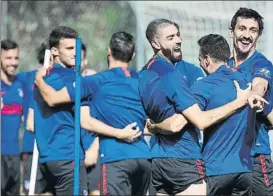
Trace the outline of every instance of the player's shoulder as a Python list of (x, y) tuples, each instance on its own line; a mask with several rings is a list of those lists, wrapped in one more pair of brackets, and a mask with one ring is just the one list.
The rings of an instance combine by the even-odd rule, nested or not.
[(182, 61), (181, 59), (178, 63), (177, 61), (176, 67), (179, 69), (181, 69), (197, 71), (201, 70), (202, 69), (198, 66), (194, 64), (189, 62), (182, 59)]
[(147, 64), (145, 65), (143, 69), (147, 69), (155, 72), (159, 74), (160, 75), (162, 75), (171, 71), (176, 71), (176, 70), (173, 64), (162, 58), (157, 56), (154, 56), (153, 58), (149, 60)]
[(257, 55), (254, 61), (254, 66), (256, 65), (260, 65), (272, 67), (272, 62), (263, 55), (262, 53), (258, 52), (257, 51)]

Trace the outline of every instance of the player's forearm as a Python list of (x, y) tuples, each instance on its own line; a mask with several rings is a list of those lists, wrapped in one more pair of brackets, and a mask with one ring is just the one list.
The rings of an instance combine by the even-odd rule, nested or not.
[(229, 116), (234, 113), (237, 109), (245, 105), (245, 103), (241, 101), (236, 99), (236, 100), (230, 102), (220, 107), (210, 110), (206, 111), (202, 111), (198, 105), (199, 104), (195, 104), (182, 112), (185, 117), (194, 125), (195, 125), (198, 129), (203, 130), (212, 125)]
[(86, 129), (88, 131), (96, 133), (100, 135), (103, 135), (109, 137), (118, 138), (118, 132), (122, 131), (120, 130), (110, 126), (90, 116), (91, 115), (85, 116), (81, 115), (81, 124), (82, 128)]
[(267, 116), (267, 118), (269, 121), (272, 127), (273, 125), (273, 109)]
[(52, 87), (46, 83), (42, 77), (36, 77), (35, 79), (35, 83), (39, 89), (39, 91), (47, 104), (52, 107), (58, 105), (58, 104), (67, 103), (71, 102), (71, 100), (67, 90), (66, 87), (62, 88), (61, 90), (57, 91)]
[[(204, 117), (205, 122), (204, 122), (203, 126), (197, 128), (203, 130), (212, 125), (228, 117), (234, 113), (238, 109), (244, 106), (245, 104), (236, 100), (234, 100), (222, 106), (211, 110), (205, 111), (203, 111)], [(200, 118), (202, 118), (201, 116)]]
[(154, 127), (157, 128), (159, 128), (155, 131), (161, 134), (166, 134), (168, 135), (179, 132), (187, 123), (187, 120), (182, 116), (184, 115), (178, 114), (174, 114), (174, 115), (166, 119), (160, 123), (154, 124)]
[(28, 113), (27, 119), (26, 128), (28, 131), (34, 132), (34, 110), (31, 108), (29, 108)]
[(255, 77), (252, 82), (251, 94), (258, 95), (262, 97), (264, 96), (268, 88), (268, 81), (264, 79), (259, 77)]
[(251, 93), (251, 94), (258, 95), (262, 97), (265, 95), (267, 88), (267, 86), (263, 83), (259, 83), (254, 86), (252, 86)]
[(90, 146), (86, 151), (87, 153), (97, 151), (99, 151), (99, 138), (97, 135), (93, 142)]
[(38, 88), (40, 93), (45, 101), (49, 106), (53, 106), (55, 105), (54, 101), (54, 97), (58, 96), (56, 94), (56, 93), (55, 89), (46, 83), (42, 77), (37, 78), (36, 76), (35, 81), (35, 83)]

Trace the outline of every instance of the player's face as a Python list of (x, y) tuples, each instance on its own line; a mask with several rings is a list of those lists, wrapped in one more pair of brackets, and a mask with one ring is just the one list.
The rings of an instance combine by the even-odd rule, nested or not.
[(160, 49), (163, 55), (173, 62), (176, 62), (181, 60), (182, 58), (181, 45), (182, 41), (180, 36), (180, 32), (179, 31), (175, 25), (165, 25), (167, 26), (163, 26), (158, 32), (157, 38), (158, 38), (159, 49)]
[(76, 43), (75, 39), (61, 39), (57, 48), (57, 55), (59, 58), (60, 62), (64, 64), (65, 66), (70, 67), (75, 67), (76, 48)]
[(14, 76), (19, 65), (19, 49), (17, 48), (13, 49), (5, 50), (2, 49), (1, 54), (1, 71), (2, 71), (8, 76)]
[(246, 18), (238, 17), (237, 20), (237, 22), (235, 26), (234, 31), (231, 32), (231, 37), (233, 40), (233, 45), (236, 51), (243, 55), (247, 55), (251, 52), (255, 50), (257, 39), (258, 41), (259, 35), (259, 26), (257, 21), (253, 18)]

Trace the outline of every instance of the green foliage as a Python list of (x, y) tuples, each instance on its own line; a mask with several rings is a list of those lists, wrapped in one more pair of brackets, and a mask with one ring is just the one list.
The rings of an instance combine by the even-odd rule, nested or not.
[[(8, 37), (18, 42), (20, 49), (20, 64), (19, 71), (24, 71), (33, 69), (37, 67), (38, 63), (36, 59), (36, 49), (43, 41), (47, 39), (50, 33), (56, 26), (61, 25), (69, 26), (75, 29), (79, 32), (83, 42), (87, 45), (87, 54), (89, 61), (89, 68), (93, 68), (97, 71), (101, 71), (107, 68), (106, 54), (108, 46), (112, 33), (119, 31), (126, 31), (135, 35), (136, 29), (136, 18), (128, 2), (118, 1), (8, 1)], [(135, 66), (135, 60), (132, 65)]]

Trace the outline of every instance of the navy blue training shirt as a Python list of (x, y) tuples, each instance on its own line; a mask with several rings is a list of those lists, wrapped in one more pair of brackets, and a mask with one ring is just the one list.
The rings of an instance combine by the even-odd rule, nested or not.
[(19, 130), (21, 122), (21, 119), (23, 111), (23, 88), (21, 83), (16, 77), (15, 81), (13, 81), (11, 85), (6, 84), (2, 79), (1, 82), (1, 96), (3, 100), (3, 107), (1, 111), (1, 154), (4, 155), (18, 155), (20, 154), (19, 149)]
[(28, 112), (33, 93), (34, 85), (34, 81), (37, 70), (32, 70), (34, 71), (22, 72), (17, 75), (18, 79), (22, 82), (23, 86), (24, 100), (23, 105), (24, 125), (24, 130), (22, 142), (22, 150), (20, 150), (24, 153), (31, 153), (33, 152), (34, 142), (34, 134), (26, 129), (27, 120)]
[[(74, 120), (73, 103), (62, 104), (55, 107), (49, 107), (43, 99), (39, 92), (37, 88), (35, 90), (34, 88), (33, 103), (31, 106), (34, 110), (35, 128), (35, 137), (37, 141), (37, 144), (40, 155), (39, 162), (42, 163), (50, 161), (67, 160), (74, 160)], [(50, 69), (48, 74), (45, 78), (45, 82), (56, 90), (62, 89), (65, 85), (70, 84), (72, 85), (75, 80), (75, 74), (74, 70), (69, 68), (65, 68), (58, 64), (54, 64), (54, 67)], [(84, 150), (81, 145), (80, 160), (84, 158)]]
[[(161, 87), (162, 95), (162, 100), (167, 97), (169, 103), (174, 109), (172, 114), (176, 113), (180, 113), (189, 107), (195, 104), (196, 101), (189, 89), (188, 85), (185, 80), (184, 75), (182, 72), (175, 68), (175, 66), (168, 62), (164, 59), (158, 56), (154, 56), (143, 69), (141, 73), (142, 77), (140, 77), (140, 85), (143, 89), (142, 88), (141, 94), (143, 101), (145, 107), (148, 101), (147, 94), (153, 90), (150, 89), (156, 88), (156, 84)], [(178, 133), (171, 135), (163, 135), (157, 134), (155, 143), (152, 148), (153, 156), (156, 157), (168, 157), (172, 158), (195, 159), (201, 159), (201, 150), (198, 139), (198, 134), (189, 123)], [(164, 117), (167, 118), (172, 115), (169, 114)]]
[[(202, 156), (206, 170), (206, 176), (220, 175), (245, 172), (251, 172), (253, 165), (251, 155), (250, 157), (251, 148), (254, 142), (254, 134), (255, 130), (254, 126), (249, 128), (248, 124), (254, 120), (252, 119), (248, 119), (249, 110), (249, 106), (245, 106), (226, 119), (204, 130), (204, 142), (202, 152)], [(246, 77), (241, 72), (231, 70), (228, 66), (222, 65), (213, 73), (196, 82), (191, 88), (191, 90), (194, 94), (197, 100), (199, 105), (202, 110), (210, 110), (221, 106), (236, 99), (237, 94), (233, 80), (237, 80), (241, 88), (246, 89), (248, 81)], [(252, 138), (248, 138), (251, 134)], [(247, 144), (246, 140), (250, 141)]]
[[(139, 84), (138, 75), (135, 71), (129, 68), (124, 68), (118, 67), (83, 78), (81, 88), (81, 98), (86, 98), (88, 97), (91, 110), (91, 115), (106, 124), (113, 127), (121, 129), (134, 122), (136, 122), (142, 132), (146, 121), (146, 114), (141, 101), (138, 88)], [(100, 136), (100, 160), (101, 164), (121, 160), (141, 158), (151, 158), (150, 150), (142, 134), (137, 140), (132, 143), (128, 143), (118, 139)], [(75, 86), (70, 84), (67, 87), (71, 100), (75, 100)]]
[[(255, 51), (253, 55), (250, 57), (244, 62), (237, 67), (238, 71), (242, 72), (243, 73), (252, 80), (256, 77), (260, 77), (267, 80), (268, 82), (268, 89), (265, 95), (265, 99), (269, 100), (269, 95), (272, 87), (273, 69), (272, 63), (268, 60), (267, 61), (266, 57), (257, 51)], [(258, 126), (257, 131), (256, 144), (253, 146), (252, 155), (261, 154), (270, 155), (271, 152), (270, 147), (269, 137), (267, 127), (265, 123), (266, 120), (264, 115), (258, 113), (256, 121)], [(235, 59), (231, 58), (228, 63), (230, 66), (234, 66), (234, 60)]]

